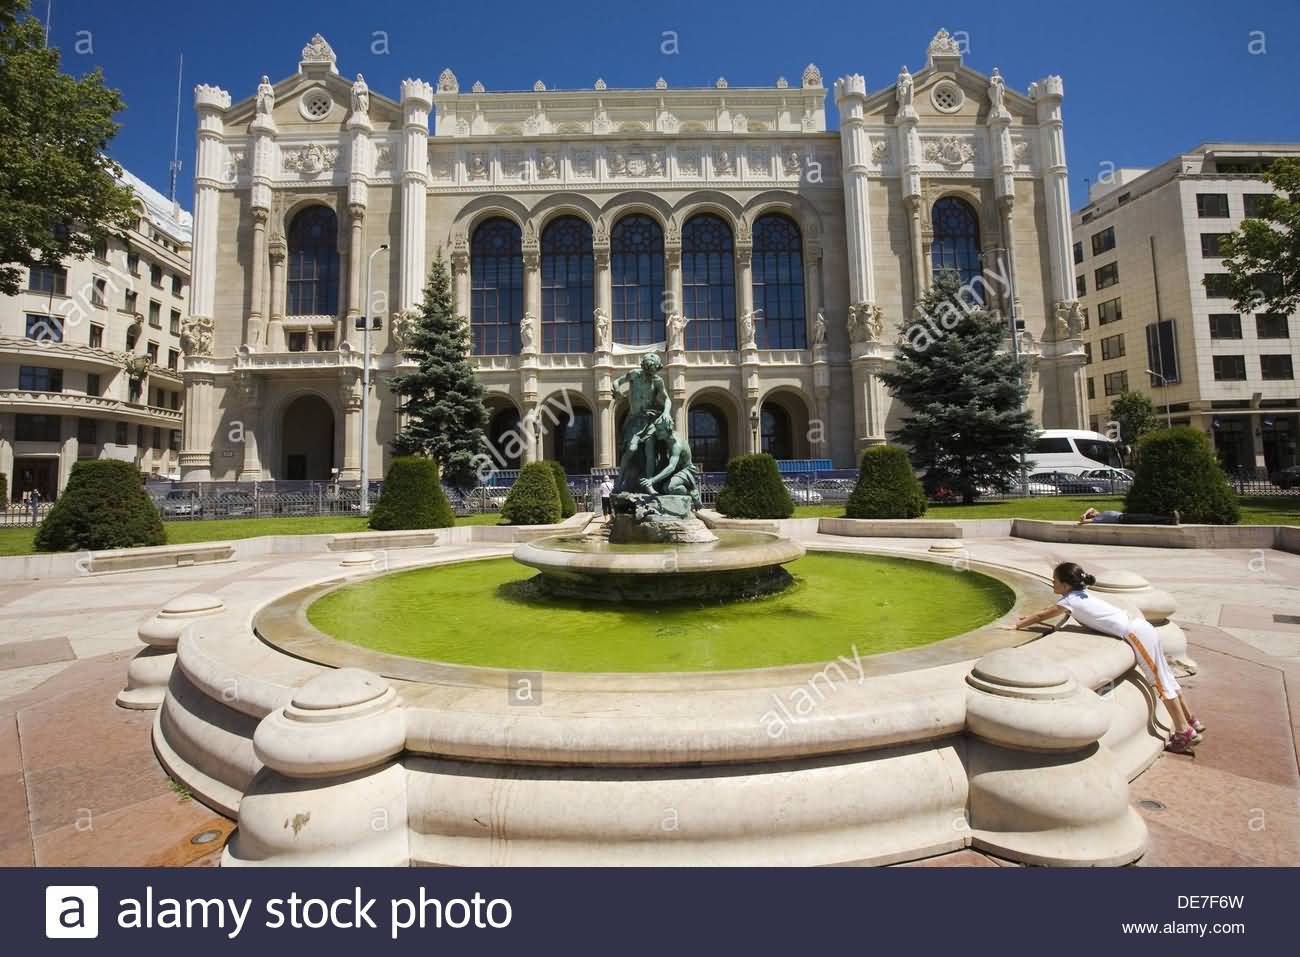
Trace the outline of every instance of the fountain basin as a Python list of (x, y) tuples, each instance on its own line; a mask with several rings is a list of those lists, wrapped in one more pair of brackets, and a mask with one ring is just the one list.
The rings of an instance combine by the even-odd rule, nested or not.
[(726, 601), (756, 597), (785, 589), (793, 580), (782, 566), (802, 557), (806, 550), (796, 542), (765, 532), (721, 530), (713, 543), (615, 544), (596, 538), (578, 535), (552, 536), (520, 544), (513, 553), (514, 560), (541, 572), (536, 584), (554, 597), (621, 602), (657, 602), (687, 600)]

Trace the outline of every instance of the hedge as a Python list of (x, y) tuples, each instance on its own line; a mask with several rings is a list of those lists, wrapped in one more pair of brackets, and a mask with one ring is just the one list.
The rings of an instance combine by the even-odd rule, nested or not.
[(1238, 503), (1218, 462), (1211, 442), (1201, 431), (1184, 426), (1148, 433), (1139, 439), (1135, 454), (1134, 481), (1126, 496), (1125, 507), (1127, 511), (1167, 515), (1178, 509), (1183, 522), (1197, 524), (1236, 524), (1240, 517)]
[(516, 525), (554, 524), (560, 521), (562, 512), (560, 497), (550, 463), (539, 461), (525, 464), (509, 492), (502, 510), (502, 516), (505, 524)]
[(567, 475), (562, 464), (557, 461), (549, 461), (546, 463), (551, 469), (560, 500), (562, 518), (569, 518), (576, 514), (577, 506), (567, 481)]
[(46, 516), (35, 537), (34, 546), (37, 552), (58, 552), (84, 549), (92, 550), (162, 545), (166, 543), (165, 532), (157, 509), (144, 488), (141, 473), (132, 463), (110, 459), (80, 461), (73, 466), (67, 487)]
[(846, 517), (868, 519), (909, 519), (919, 517), (925, 513), (927, 503), (923, 488), (913, 471), (907, 451), (899, 446), (879, 445), (865, 449), (861, 459), (859, 477), (846, 505)]
[(433, 459), (423, 456), (400, 456), (393, 459), (386, 475), (381, 496), (372, 509), (369, 518), (369, 528), (377, 530), (440, 528), (452, 527), (455, 523), (454, 513), (440, 482), (437, 464)]
[(794, 505), (788, 490), (781, 479), (775, 458), (765, 453), (740, 455), (728, 461), (726, 482), (717, 497), (717, 509), (726, 516), (736, 518), (778, 519), (791, 517)]

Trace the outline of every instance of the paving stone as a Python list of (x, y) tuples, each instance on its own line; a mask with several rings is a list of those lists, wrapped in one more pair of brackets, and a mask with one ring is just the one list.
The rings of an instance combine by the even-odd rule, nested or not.
[(14, 641), (0, 644), (0, 671), (74, 659), (76, 656), (70, 643), (66, 637), (21, 641)]

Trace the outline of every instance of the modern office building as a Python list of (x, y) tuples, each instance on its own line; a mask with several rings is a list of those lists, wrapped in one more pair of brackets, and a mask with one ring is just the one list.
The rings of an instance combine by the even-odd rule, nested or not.
[(1122, 169), (1090, 189), (1089, 203), (1073, 215), (1073, 256), (1078, 298), (1086, 308), (1087, 389), (1091, 427), (1104, 429), (1114, 397), (1128, 389), (1149, 394), (1163, 420), (1204, 430), (1213, 440), (1225, 469), (1262, 475), (1296, 463), (1300, 429), (1300, 391), (1295, 374), (1300, 362), (1300, 314), (1239, 313), (1227, 294), (1219, 245), (1222, 236), (1236, 229), (1272, 189), (1259, 175), (1277, 156), (1300, 156), (1300, 144), (1205, 143), (1152, 169)]
[(184, 391), (181, 334), (189, 303), (191, 215), (127, 172), (122, 179), (136, 194), (139, 219), (133, 228), (97, 249), (91, 258), (29, 268), (25, 286), (16, 296), (0, 297), (0, 468), (10, 501), (20, 501), (35, 489), (48, 502), (65, 487), (72, 467), (79, 459), (109, 457), (132, 461), (147, 475), (178, 477)]
[[(470, 326), (473, 360), (490, 396), (490, 436), (504, 466), (545, 455), (575, 472), (614, 464), (622, 402), (612, 383), (648, 350), (660, 351), (677, 425), (706, 469), (721, 468), (730, 455), (760, 447), (782, 458), (823, 458), (850, 467), (863, 446), (884, 441), (902, 413), (878, 380), (935, 269), (988, 280), (990, 303), (1007, 314), (1014, 298), (1025, 329), (1019, 343), (1033, 361), (1032, 410), (1045, 427), (1080, 427), (1086, 418), (1075, 298), (1059, 77), (1047, 76), (1018, 93), (995, 70), (986, 75), (965, 66), (959, 43), (940, 30), (918, 71), (882, 76), (874, 89), (858, 74), (833, 83), (841, 130), (827, 131), (823, 77), (814, 65), (765, 87), (730, 85), (723, 77), (707, 88), (612, 89), (601, 79), (586, 89), (491, 92), (444, 69), (435, 84), (407, 79), (394, 100), (339, 74), (334, 52), (319, 34), (302, 50), (297, 72), (233, 104), (226, 90), (199, 85), (192, 314), (182, 475), (191, 480), (359, 478), (365, 442), (372, 477), (381, 476), (401, 414), (385, 382), (405, 360), (401, 346), (436, 253), (450, 264), (456, 308)], [(381, 324), (370, 336), (374, 385), (362, 431), (360, 316)]]

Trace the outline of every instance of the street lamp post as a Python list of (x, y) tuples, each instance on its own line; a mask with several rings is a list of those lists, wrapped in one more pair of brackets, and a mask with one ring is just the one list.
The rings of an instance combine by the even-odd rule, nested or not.
[(1168, 390), (1169, 381), (1163, 374), (1147, 369), (1146, 371), (1149, 376), (1160, 380), (1164, 394), (1166, 409), (1167, 428), (1172, 428), (1172, 416)]
[(360, 457), (361, 483), (359, 501), (359, 510), (362, 516), (369, 514), (369, 480), (368, 463), (369, 459), (368, 414), (370, 383), (370, 333), (372, 324), (369, 312), (372, 302), (373, 266), (375, 257), (380, 253), (388, 250), (390, 246), (386, 243), (381, 245), (369, 255), (367, 263), (367, 276), (365, 302), (366, 312), (359, 318), (363, 331), (363, 362), (360, 440), (361, 444)]

